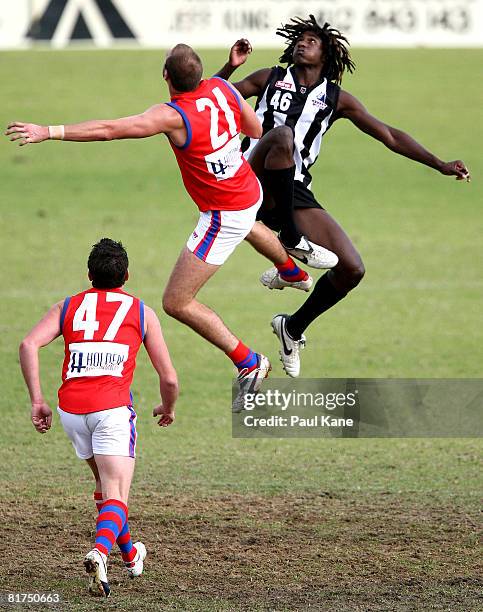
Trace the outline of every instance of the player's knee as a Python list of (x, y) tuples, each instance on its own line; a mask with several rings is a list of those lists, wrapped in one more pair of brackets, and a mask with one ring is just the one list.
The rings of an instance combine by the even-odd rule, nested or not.
[(272, 149), (275, 149), (279, 155), (293, 156), (294, 138), (291, 128), (284, 126), (280, 126), (273, 129), (271, 133), (272, 137)]
[(365, 273), (365, 268), (363, 263), (360, 259), (358, 260), (348, 261), (340, 260), (338, 265), (331, 272), (335, 286), (347, 292), (355, 288), (361, 281)]
[(163, 309), (166, 314), (174, 318), (178, 318), (180, 307), (178, 302), (173, 298), (175, 297), (170, 294), (165, 293), (163, 296), (162, 303)]
[(271, 133), (274, 141), (284, 144), (288, 143), (289, 144), (293, 144), (294, 141), (293, 132), (291, 128), (285, 125), (274, 127)]
[(360, 259), (358, 262), (354, 262), (345, 269), (345, 275), (347, 283), (347, 287), (349, 290), (354, 288), (360, 283), (363, 278), (365, 274), (365, 267), (362, 261)]
[(165, 293), (163, 296), (162, 303), (163, 309), (166, 314), (178, 320), (183, 320), (185, 311), (186, 303), (180, 300), (179, 296), (173, 295), (175, 294)]

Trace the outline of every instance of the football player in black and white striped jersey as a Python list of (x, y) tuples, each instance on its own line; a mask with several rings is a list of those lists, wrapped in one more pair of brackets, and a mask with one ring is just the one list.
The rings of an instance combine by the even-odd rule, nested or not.
[[(276, 31), (288, 42), (280, 60), (286, 67), (277, 66), (256, 71), (234, 85), (245, 99), (257, 95), (255, 110), (263, 126), (263, 136), (259, 140), (245, 139), (242, 148), (263, 184), (265, 197), (260, 217), (263, 222), (280, 233), (280, 239), (290, 254), (300, 256), (293, 248), (303, 235), (314, 243), (325, 247), (337, 255), (339, 263), (318, 280), (311, 294), (298, 311), (291, 315), (276, 315), (271, 324), (281, 343), (281, 356), (285, 371), (292, 376), (298, 376), (300, 369), (299, 350), (305, 343), (304, 331), (319, 316), (346, 296), (363, 279), (364, 267), (360, 255), (343, 229), (317, 202), (311, 190), (310, 168), (317, 159), (325, 132), (339, 119), (348, 119), (358, 128), (382, 143), (392, 151), (433, 168), (444, 175), (455, 176), (457, 180), (470, 180), (469, 172), (462, 160), (444, 162), (427, 150), (406, 133), (384, 123), (369, 113), (360, 101), (339, 87), (345, 71), (353, 72), (355, 67), (350, 56), (347, 39), (329, 24), (319, 25), (311, 14), (308, 19), (295, 18)], [(228, 62), (217, 74), (226, 79), (245, 61), (252, 49), (247, 39), (240, 39), (232, 47)], [(277, 281), (276, 268), (262, 274), (262, 282), (271, 288), (283, 288)]]

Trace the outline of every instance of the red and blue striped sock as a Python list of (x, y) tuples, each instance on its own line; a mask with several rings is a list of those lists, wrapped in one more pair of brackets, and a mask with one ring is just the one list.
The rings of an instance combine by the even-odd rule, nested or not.
[[(133, 561), (137, 553), (137, 550), (132, 542), (128, 521), (126, 521), (116, 541), (120, 549), (122, 558), (125, 563), (129, 563)], [(103, 498), (102, 493), (95, 491), (94, 494), (94, 499), (99, 513), (103, 504)]]
[(239, 371), (246, 370), (246, 373), (250, 372), (257, 368), (259, 363), (257, 353), (253, 352), (250, 348), (246, 346), (240, 341), (239, 342), (235, 349), (226, 355), (232, 360), (232, 361)]
[(127, 520), (123, 528), (120, 533), (116, 541), (120, 549), (122, 557), (124, 563), (132, 563), (136, 555), (137, 551), (135, 547), (132, 542), (129, 526)]
[(127, 521), (128, 513), (128, 508), (122, 501), (114, 499), (107, 499), (102, 506), (97, 519), (96, 531), (95, 548), (107, 556), (110, 552), (124, 526)]
[(302, 269), (298, 267), (292, 258), (288, 257), (284, 264), (276, 264), (276, 267), (282, 279), (288, 282), (294, 282), (303, 281), (307, 280), (308, 276), (307, 272)]

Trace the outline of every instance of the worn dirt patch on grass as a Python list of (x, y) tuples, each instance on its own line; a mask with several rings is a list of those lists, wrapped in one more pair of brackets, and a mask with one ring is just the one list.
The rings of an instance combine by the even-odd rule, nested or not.
[(63, 597), (62, 610), (89, 610), (102, 604), (109, 609), (127, 610), (478, 610), (482, 605), (482, 569), (478, 551), (476, 512), (467, 513), (457, 506), (421, 505), (413, 501), (382, 495), (369, 499), (338, 499), (323, 495), (261, 497), (257, 496), (228, 495), (198, 499), (184, 495), (179, 497), (149, 494), (133, 497), (130, 513), (131, 530), (135, 539), (142, 539), (149, 548), (145, 574), (135, 582), (126, 580), (118, 551), (111, 555), (109, 575), (114, 596), (107, 602), (97, 602), (86, 595), (81, 561), (94, 539), (95, 515), (92, 502), (78, 499), (35, 500), (24, 497), (9, 499), (2, 509), (9, 563), (2, 573), (2, 591), (60, 591)]

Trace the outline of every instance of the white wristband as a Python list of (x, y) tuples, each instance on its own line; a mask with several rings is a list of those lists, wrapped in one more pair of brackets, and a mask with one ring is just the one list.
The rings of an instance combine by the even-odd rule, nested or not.
[(56, 126), (48, 126), (49, 138), (49, 139), (58, 140), (63, 140), (64, 138), (65, 132), (64, 125), (58, 125)]

